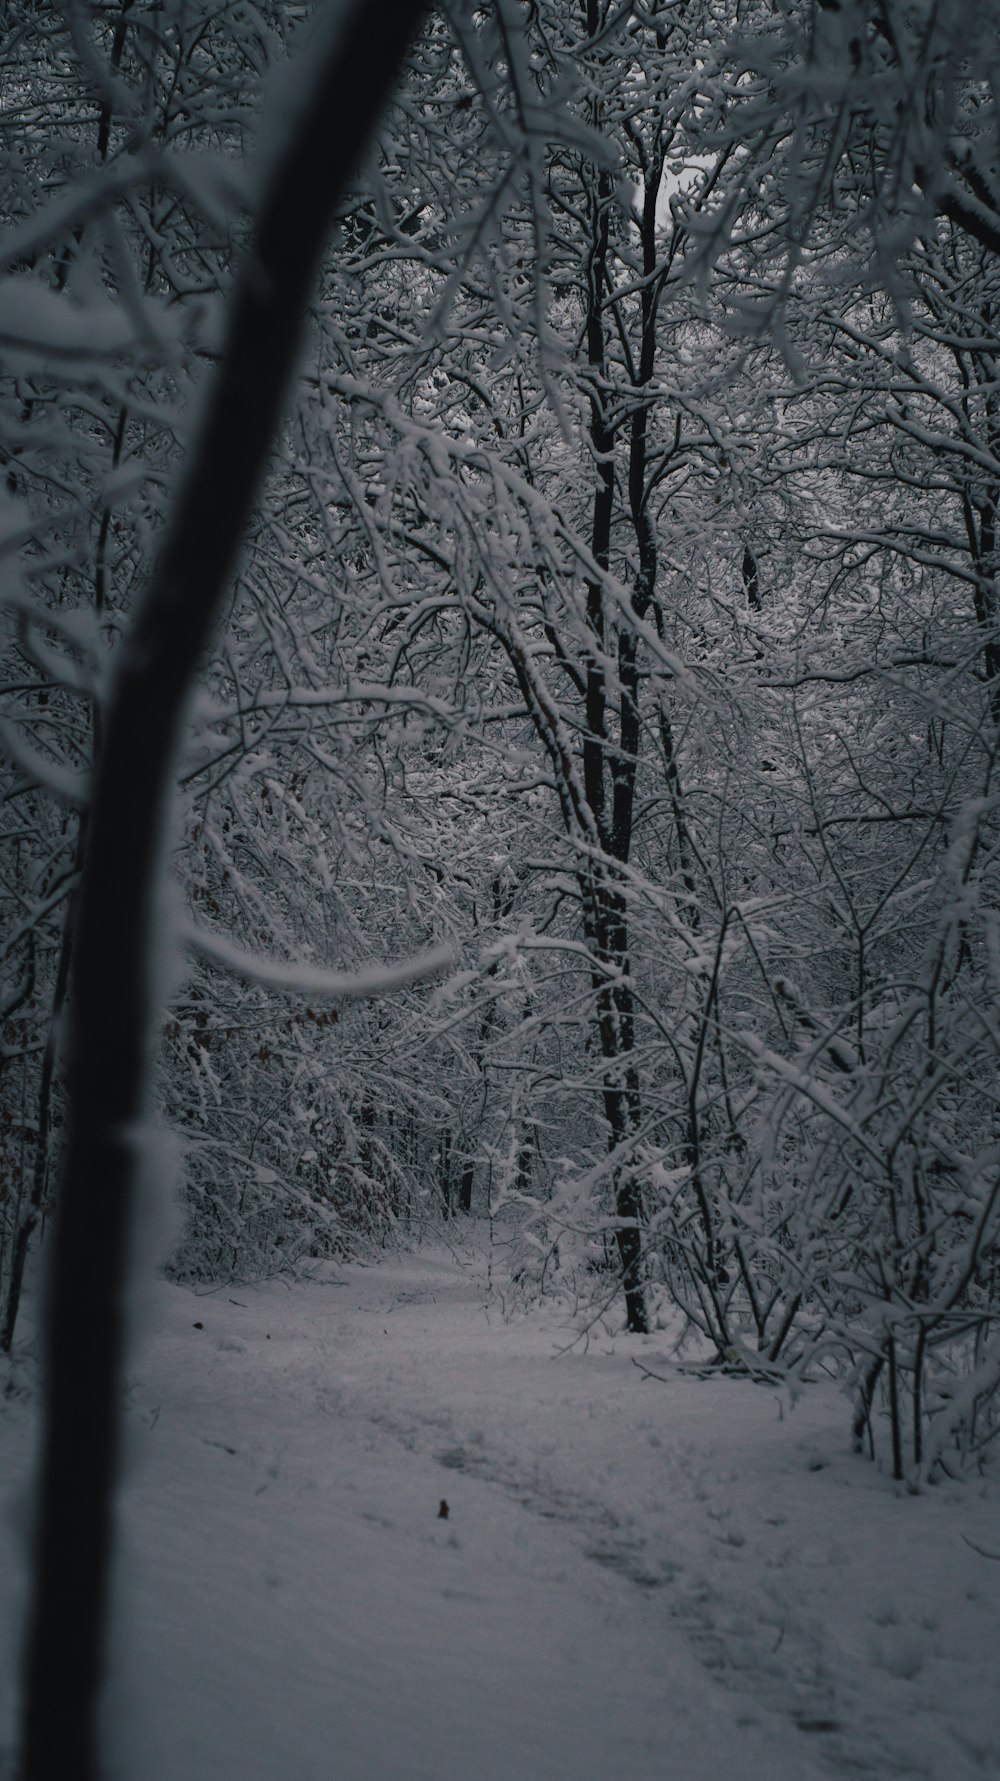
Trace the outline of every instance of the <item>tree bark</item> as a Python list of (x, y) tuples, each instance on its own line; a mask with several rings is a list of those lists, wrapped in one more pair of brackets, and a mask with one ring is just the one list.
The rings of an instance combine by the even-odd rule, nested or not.
[(122, 651), (94, 792), (76, 940), (76, 988), (70, 1062), (70, 1145), (57, 1216), (47, 1341), (47, 1386), (34, 1597), (28, 1649), (21, 1766), (23, 1781), (98, 1780), (96, 1706), (103, 1672), (113, 1495), (118, 1473), (120, 1379), (124, 1353), (124, 1300), (154, 1008), (151, 974), (157, 881), (177, 733), (187, 693), (237, 557), (241, 534), (263, 469), (294, 362), (303, 317), (338, 200), (423, 10), (414, 0), (352, 0), (336, 10), (337, 29), (312, 48), (295, 125), (276, 159), (259, 208), (256, 241), (234, 292), (226, 349), (153, 579)]

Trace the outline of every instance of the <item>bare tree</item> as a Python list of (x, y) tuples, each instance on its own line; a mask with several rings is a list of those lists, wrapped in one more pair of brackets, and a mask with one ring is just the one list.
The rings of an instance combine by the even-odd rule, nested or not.
[(147, 1088), (158, 872), (177, 731), (187, 692), (238, 553), (240, 537), (278, 419), (297, 348), (300, 324), (337, 202), (414, 30), (420, 9), (412, 0), (353, 1), (330, 18), (290, 118), (278, 123), (281, 140), (259, 202), (254, 239), (232, 301), (226, 346), (154, 577), (122, 649), (94, 790), (78, 927), (72, 1042), (71, 1140), (59, 1206), (47, 1348), (48, 1377), (35, 1598), (30, 1643), (22, 1762), (25, 1781), (46, 1781), (60, 1771), (91, 1781), (100, 1773), (94, 1711), (101, 1678), (118, 1443), (118, 1384), (122, 1359), (125, 1279)]

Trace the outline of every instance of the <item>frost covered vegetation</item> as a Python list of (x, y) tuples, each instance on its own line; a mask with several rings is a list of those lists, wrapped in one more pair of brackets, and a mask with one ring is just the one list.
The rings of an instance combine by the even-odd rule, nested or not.
[[(1000, 863), (998, 857), (1000, 383), (1000, 179), (996, 10), (982, 1), (544, 0), (456, 3), (426, 13), (391, 101), (339, 207), (280, 430), (185, 726), (170, 823), (174, 904), (191, 958), (168, 986), (156, 1087), (163, 1118), (183, 1137), (185, 1222), (172, 1265), (188, 1279), (249, 1278), (389, 1241), (437, 1217), (487, 1209), (513, 1231), (517, 1292), (563, 1291), (646, 1332), (664, 1301), (682, 1310), (709, 1363), (773, 1380), (832, 1370), (852, 1388), (855, 1439), (914, 1485), (982, 1463), (1000, 1426)], [(73, 908), (87, 842), (87, 770), (100, 747), (116, 652), (156, 561), (258, 203), (247, 139), (263, 106), (265, 154), (296, 126), (286, 61), (309, 7), (200, 0), (8, 0), (2, 19), (0, 390), (3, 567), (0, 1308), (4, 1346), (12, 1342), (25, 1260), (54, 1198), (65, 1125), (64, 1016), (74, 994)], [(447, 945), (449, 970), (385, 996), (331, 996), (324, 972), (378, 988), (374, 970)]]

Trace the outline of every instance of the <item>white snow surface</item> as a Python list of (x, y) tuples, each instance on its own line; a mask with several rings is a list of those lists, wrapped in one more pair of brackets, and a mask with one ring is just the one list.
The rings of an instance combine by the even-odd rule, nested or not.
[[(461, 1226), (454, 1238), (370, 1265), (324, 1265), (315, 1280), (195, 1291), (159, 1280), (151, 1286), (144, 1343), (127, 1379), (128, 1448), (112, 1658), (105, 1711), (109, 1781), (627, 1781), (807, 1781), (832, 1774), (958, 1781), (1000, 1774), (1000, 1558), (1000, 1527), (996, 1477), (908, 1496), (848, 1448), (848, 1404), (824, 1381), (791, 1405), (784, 1391), (731, 1378), (699, 1379), (681, 1371), (666, 1333), (630, 1338), (596, 1325), (584, 1338), (555, 1306), (509, 1322), (490, 1287), (483, 1229)], [(36, 1400), (30, 1328), (0, 1400), (0, 1483), (7, 1506), (1, 1533), (0, 1745), (11, 1753), (18, 1631), (25, 1597), (23, 1533)]]

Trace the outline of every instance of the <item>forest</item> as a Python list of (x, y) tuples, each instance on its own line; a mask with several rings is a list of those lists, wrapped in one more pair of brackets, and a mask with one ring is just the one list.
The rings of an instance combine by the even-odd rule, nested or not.
[[(837, 1380), (847, 1442), (907, 1491), (982, 1478), (1000, 1430), (1000, 20), (993, 0), (447, 0), (428, 8), (371, 0), (7, 0), (0, 25), (0, 454), (0, 1011), (0, 1349), (11, 1354), (35, 1272), (52, 1247), (50, 1499), (94, 1419), (87, 1369), (114, 1379), (130, 1267), (206, 1290), (373, 1259), (488, 1220), (501, 1299), (516, 1318), (545, 1303), (638, 1340), (669, 1327), (705, 1373), (794, 1389)], [(96, 1417), (94, 1512), (117, 1468), (113, 1385)], [(72, 1517), (53, 1547), (53, 1577), (80, 1536)]]

